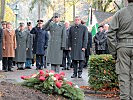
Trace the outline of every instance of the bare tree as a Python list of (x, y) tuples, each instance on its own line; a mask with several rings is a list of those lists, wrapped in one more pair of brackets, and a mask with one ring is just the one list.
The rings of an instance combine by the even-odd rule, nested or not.
[(0, 20), (1, 22), (4, 18), (5, 12), (5, 0), (1, 0), (1, 11), (0, 16)]

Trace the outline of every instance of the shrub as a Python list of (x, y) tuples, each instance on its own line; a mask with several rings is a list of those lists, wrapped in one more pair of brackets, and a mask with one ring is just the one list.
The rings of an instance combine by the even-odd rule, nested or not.
[(92, 89), (93, 88), (95, 90), (100, 90), (104, 88), (112, 88), (117, 87), (118, 89), (118, 77), (116, 73), (115, 72), (115, 61), (111, 55), (92, 55), (90, 59), (90, 65), (88, 73), (89, 71), (89, 83)]

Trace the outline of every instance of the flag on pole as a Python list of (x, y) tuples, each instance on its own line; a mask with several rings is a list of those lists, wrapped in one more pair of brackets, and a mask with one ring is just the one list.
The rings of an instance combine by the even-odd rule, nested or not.
[(92, 29), (91, 31), (93, 38), (99, 30), (99, 28), (98, 30), (99, 25), (96, 17), (93, 13), (92, 18), (93, 16), (92, 23)]
[(98, 31), (98, 29), (99, 25), (95, 15), (93, 13), (92, 6), (90, 6), (89, 14), (87, 22), (86, 23), (86, 27), (87, 25), (88, 29), (91, 29), (92, 36), (94, 37), (95, 35)]
[(90, 6), (88, 19), (86, 23), (86, 26), (89, 27), (90, 27), (90, 26), (92, 23), (92, 7)]
[(91, 32), (93, 37), (95, 36), (98, 31), (99, 24), (97, 22), (92, 28)]

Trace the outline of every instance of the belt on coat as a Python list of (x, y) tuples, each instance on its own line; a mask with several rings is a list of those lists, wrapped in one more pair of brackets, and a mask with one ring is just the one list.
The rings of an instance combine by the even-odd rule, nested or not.
[(122, 39), (118, 40), (118, 43), (133, 43), (133, 38), (129, 39)]

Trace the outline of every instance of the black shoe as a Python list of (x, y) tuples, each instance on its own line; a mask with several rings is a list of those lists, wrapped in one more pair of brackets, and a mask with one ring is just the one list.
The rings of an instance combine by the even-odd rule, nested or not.
[(76, 78), (78, 76), (74, 74), (70, 77), (72, 78)]
[(8, 70), (3, 71), (6, 72), (8, 72)]
[(62, 70), (68, 70), (66, 68), (62, 68)]
[(31, 67), (25, 67), (25, 69), (31, 69)]
[(67, 70), (70, 70), (70, 68), (67, 68)]
[(10, 69), (8, 71), (12, 72), (14, 71)]
[(36, 70), (39, 70), (39, 68), (36, 68)]
[(24, 68), (19, 68), (16, 70), (24, 70)]
[(78, 78), (82, 78), (82, 76), (80, 75), (78, 75)]

